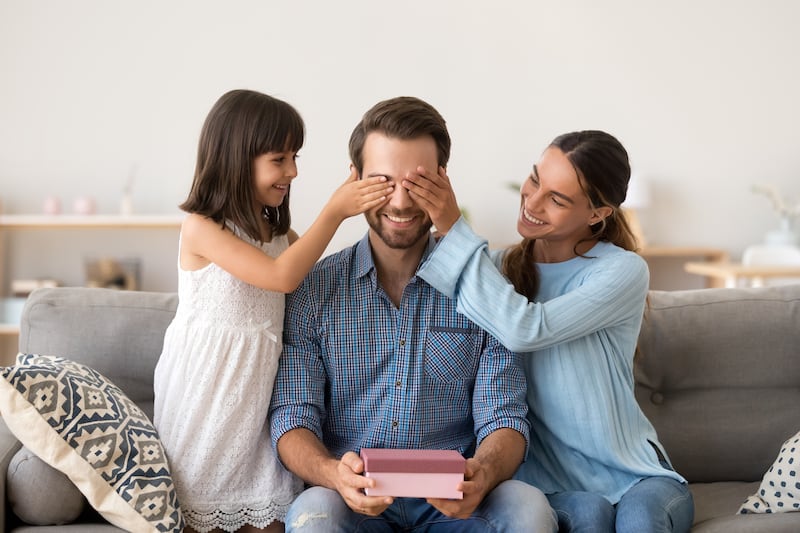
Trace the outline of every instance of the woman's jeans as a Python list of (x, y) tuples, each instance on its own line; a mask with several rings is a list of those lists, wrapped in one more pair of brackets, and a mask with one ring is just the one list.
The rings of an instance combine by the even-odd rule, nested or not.
[(662, 533), (667, 532), (684, 533), (689, 531), (693, 522), (694, 510), (693, 498), (687, 486), (672, 478), (659, 476), (646, 478), (639, 482), (626, 492), (615, 506), (605, 498), (595, 493), (577, 491), (557, 493), (548, 495), (549, 503), (558, 515), (559, 532), (626, 533)]
[(451, 532), (554, 533), (557, 529), (555, 513), (550, 507), (544, 494), (538, 489), (520, 481), (510, 480), (499, 484), (484, 500), (468, 519), (450, 518), (442, 514), (423, 499), (411, 498), (396, 498), (393, 504), (377, 517), (367, 516), (353, 512), (336, 491), (320, 487), (312, 487), (304, 491), (293, 503), (285, 519), (286, 532), (362, 533), (371, 532)]

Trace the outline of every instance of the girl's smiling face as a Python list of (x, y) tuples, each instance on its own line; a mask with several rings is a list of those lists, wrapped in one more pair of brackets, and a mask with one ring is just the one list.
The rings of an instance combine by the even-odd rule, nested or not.
[(263, 206), (277, 207), (282, 204), (292, 181), (297, 175), (297, 167), (296, 163), (297, 153), (290, 151), (283, 152), (268, 152), (258, 156), (253, 160), (254, 196), (259, 208)]

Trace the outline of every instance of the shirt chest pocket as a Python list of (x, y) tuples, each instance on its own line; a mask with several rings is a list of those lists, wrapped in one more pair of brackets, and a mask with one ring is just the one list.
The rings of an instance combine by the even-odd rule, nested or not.
[(476, 376), (482, 350), (483, 337), (477, 329), (453, 327), (431, 326), (428, 330), (426, 339), (425, 370), (428, 376), (438, 381), (447, 383), (469, 381), (474, 381)]

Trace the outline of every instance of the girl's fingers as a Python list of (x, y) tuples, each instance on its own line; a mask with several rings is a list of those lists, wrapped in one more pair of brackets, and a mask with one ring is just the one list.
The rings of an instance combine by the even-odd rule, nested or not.
[(381, 196), (375, 199), (367, 200), (362, 203), (361, 207), (363, 210), (367, 210), (371, 208), (379, 205), (386, 201), (386, 196)]
[(382, 196), (384, 197), (389, 195), (394, 189), (394, 185), (386, 183), (386, 177), (374, 177), (367, 180), (360, 180), (356, 185), (359, 194), (363, 197), (370, 200)]
[[(362, 180), (358, 180), (355, 186), (359, 189), (366, 190), (378, 190), (387, 187), (386, 180), (388, 179), (384, 176), (377, 176), (368, 178)], [(392, 185), (388, 185), (388, 187), (392, 187)]]

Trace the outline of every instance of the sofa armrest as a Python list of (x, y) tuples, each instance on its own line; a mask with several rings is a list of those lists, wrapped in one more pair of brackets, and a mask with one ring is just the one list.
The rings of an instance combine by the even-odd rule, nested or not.
[(9, 515), (10, 509), (7, 509), (8, 500), (6, 492), (6, 478), (10, 462), (17, 451), (21, 448), (21, 444), (13, 434), (7, 427), (4, 421), (0, 417), (0, 475), (2, 475), (2, 479), (0, 479), (0, 533), (5, 532), (7, 527), (6, 520)]

